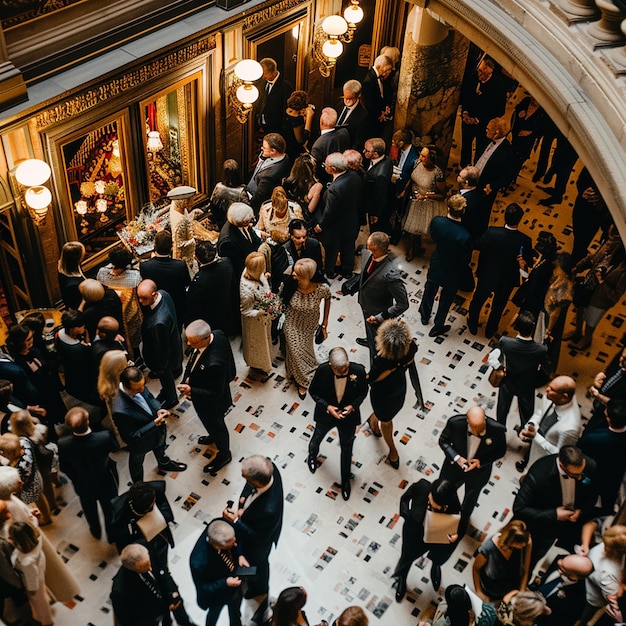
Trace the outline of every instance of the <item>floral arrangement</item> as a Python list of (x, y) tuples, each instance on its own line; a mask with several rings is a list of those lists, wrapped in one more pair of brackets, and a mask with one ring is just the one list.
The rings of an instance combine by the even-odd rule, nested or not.
[(169, 215), (160, 211), (149, 205), (140, 212), (135, 219), (127, 223), (124, 228), (119, 231), (118, 235), (134, 254), (140, 256), (152, 250), (153, 246), (153, 242), (157, 232), (167, 226)]
[(261, 299), (257, 301), (254, 308), (258, 310), (266, 312), (272, 319), (278, 318), (283, 312), (283, 303), (280, 296), (270, 291), (265, 294)]

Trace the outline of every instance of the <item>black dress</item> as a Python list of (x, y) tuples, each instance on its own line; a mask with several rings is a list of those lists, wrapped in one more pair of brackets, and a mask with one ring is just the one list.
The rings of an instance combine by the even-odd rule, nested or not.
[[(384, 358), (379, 355), (375, 356), (368, 376), (371, 389), (370, 396), (372, 407), (377, 419), (383, 422), (391, 421), (404, 406), (407, 385), (406, 380), (406, 370), (413, 361), (417, 350), (416, 342), (412, 342), (407, 355), (399, 361), (394, 361)], [(376, 383), (379, 377), (388, 370), (393, 370), (384, 378)]]
[(68, 276), (58, 272), (58, 278), (62, 299), (67, 309), (78, 309), (78, 308), (82, 301), (82, 296), (78, 288), (79, 284), (85, 280), (85, 278), (81, 276)]
[[(301, 115), (293, 116), (286, 113), (283, 118), (282, 133), (286, 143), (286, 153), (289, 157), (291, 164), (301, 154), (305, 151), (304, 144), (308, 139), (309, 135), (309, 131), (304, 128), (305, 124), (304, 119)], [(297, 138), (301, 136), (301, 141)]]

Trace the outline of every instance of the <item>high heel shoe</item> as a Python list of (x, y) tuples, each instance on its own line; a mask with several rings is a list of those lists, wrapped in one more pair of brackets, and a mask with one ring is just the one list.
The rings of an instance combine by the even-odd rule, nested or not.
[(371, 420), (372, 420), (373, 415), (370, 415), (370, 416), (367, 421), (371, 434), (377, 438), (381, 438), (382, 437), (382, 433), (376, 428), (374, 426)]
[(387, 462), (392, 468), (396, 470), (399, 469), (399, 456), (394, 462), (388, 455), (387, 460)]
[(306, 397), (307, 393), (307, 389), (299, 386), (298, 389), (298, 395), (301, 400), (304, 400)]

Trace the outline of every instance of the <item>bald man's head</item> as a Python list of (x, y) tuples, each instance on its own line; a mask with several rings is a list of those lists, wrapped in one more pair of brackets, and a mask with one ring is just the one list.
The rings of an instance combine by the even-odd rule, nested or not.
[(137, 287), (137, 294), (139, 302), (143, 306), (151, 306), (156, 300), (158, 292), (156, 283), (150, 279), (142, 280)]
[(549, 383), (546, 389), (546, 395), (548, 400), (559, 406), (569, 403), (575, 395), (576, 387), (576, 383), (574, 379), (568, 376), (557, 376)]
[(467, 412), (468, 429), (475, 435), (480, 435), (484, 433), (486, 426), (486, 417), (483, 408), (479, 406), (473, 406)]
[(72, 433), (77, 434), (84, 434), (89, 429), (89, 413), (83, 407), (75, 406), (66, 413), (65, 420), (66, 425), (71, 429)]
[(97, 332), (101, 339), (112, 338), (116, 336), (119, 332), (119, 323), (114, 317), (110, 316), (103, 316), (99, 321), (97, 327)]
[(557, 561), (557, 565), (561, 574), (573, 581), (586, 578), (593, 572), (594, 568), (592, 561), (586, 556), (575, 554), (567, 555)]

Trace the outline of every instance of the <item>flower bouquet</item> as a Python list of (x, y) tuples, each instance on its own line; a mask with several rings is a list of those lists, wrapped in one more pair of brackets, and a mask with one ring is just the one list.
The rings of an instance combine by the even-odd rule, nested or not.
[(280, 295), (274, 293), (269, 290), (261, 299), (257, 301), (254, 308), (258, 310), (263, 311), (269, 315), (273, 319), (279, 318), (283, 311), (283, 303)]
[(118, 235), (124, 244), (137, 256), (141, 256), (152, 250), (154, 246), (154, 239), (157, 232), (167, 227), (168, 213), (163, 214), (151, 205), (142, 210), (135, 219), (128, 222), (118, 233)]

